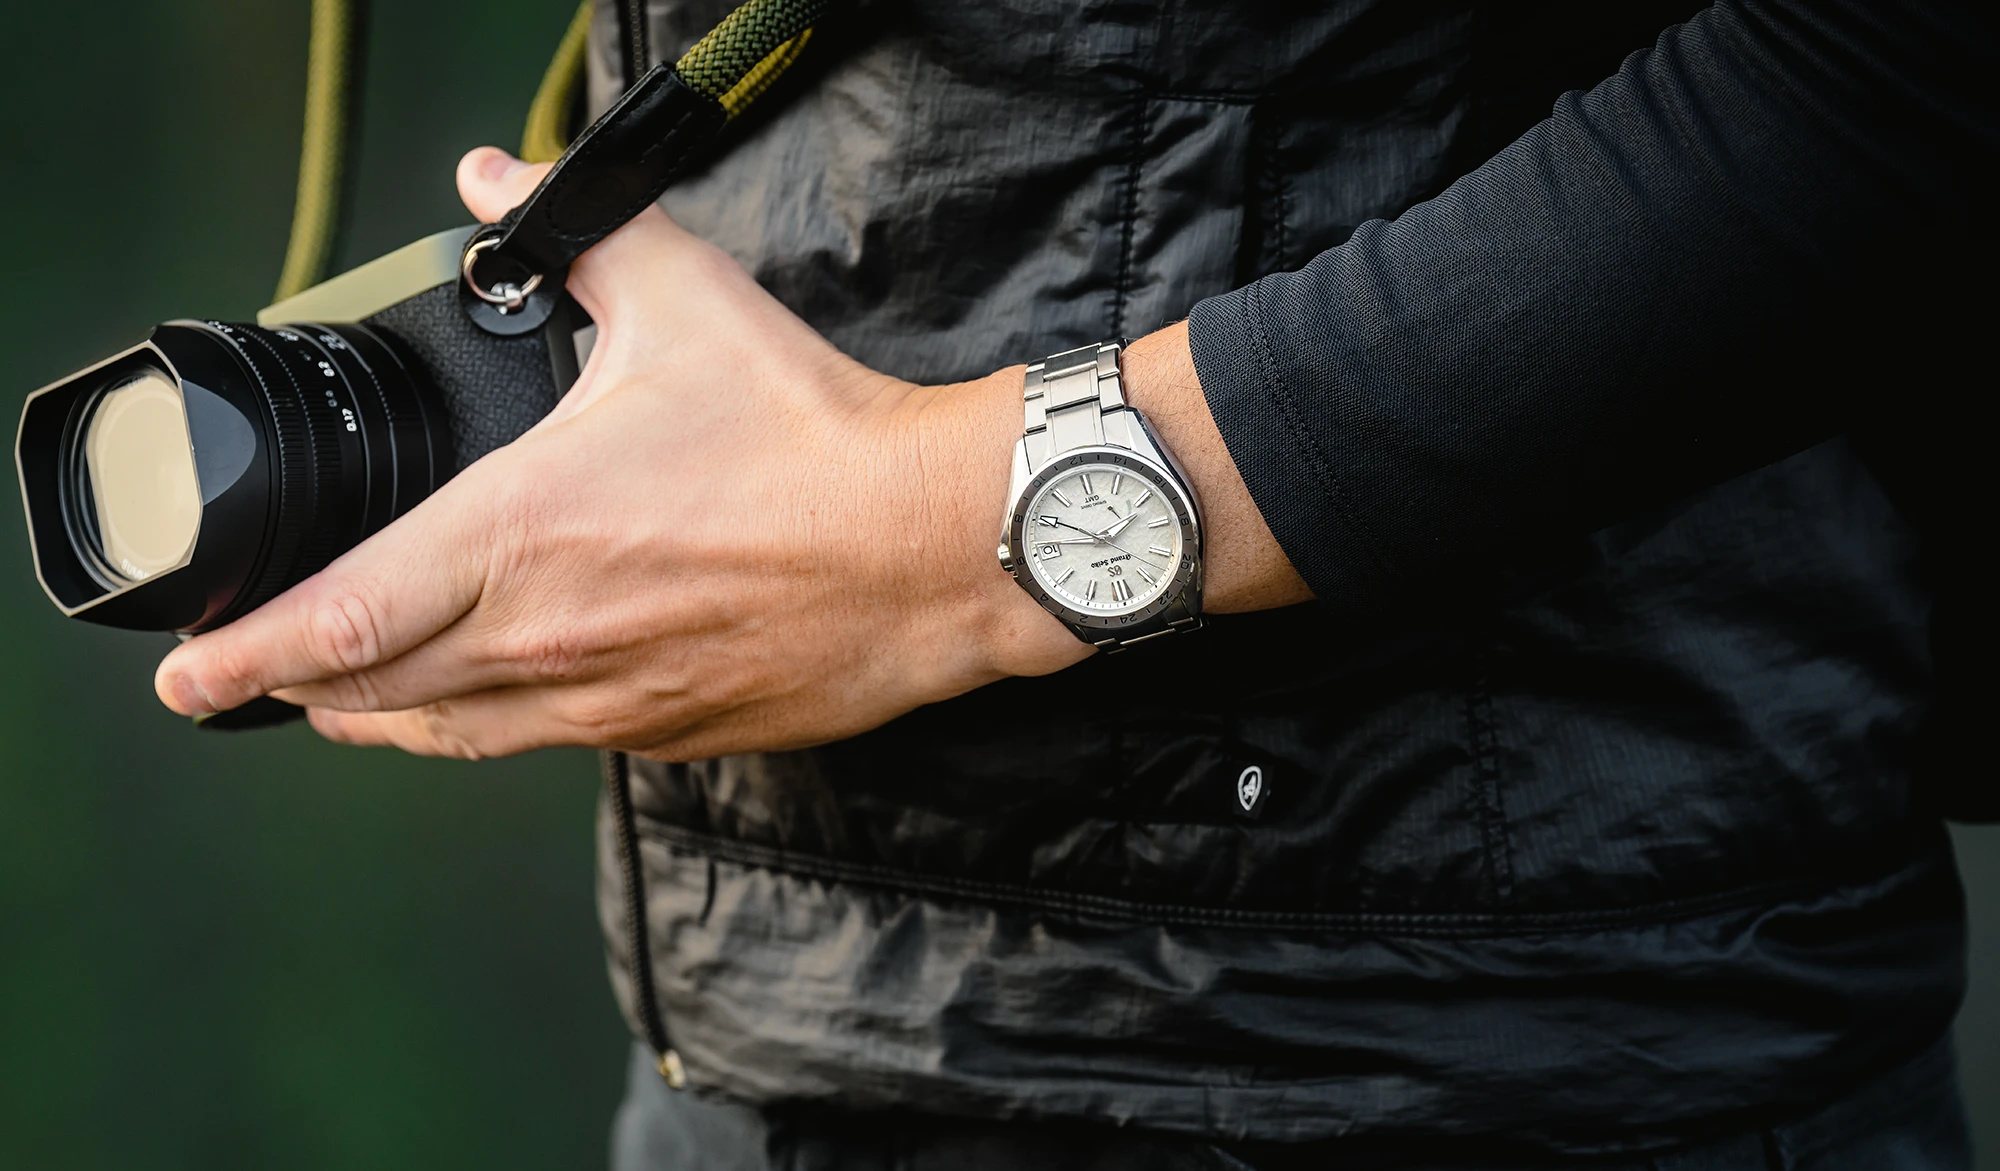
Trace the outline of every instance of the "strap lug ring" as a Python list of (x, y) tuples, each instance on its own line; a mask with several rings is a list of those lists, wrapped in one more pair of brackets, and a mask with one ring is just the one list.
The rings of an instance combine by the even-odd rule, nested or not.
[(468, 289), (480, 299), (499, 308), (502, 314), (517, 312), (540, 286), (544, 278), (540, 273), (532, 274), (524, 284), (516, 285), (510, 282), (495, 285), (491, 291), (481, 285), (473, 273), (480, 255), (499, 245), (500, 237), (496, 235), (477, 240), (465, 249), (461, 262), (461, 276)]

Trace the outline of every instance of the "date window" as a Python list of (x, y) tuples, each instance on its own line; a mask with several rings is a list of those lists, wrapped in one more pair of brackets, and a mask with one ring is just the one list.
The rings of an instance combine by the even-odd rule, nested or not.
[(1061, 552), (1061, 547), (1054, 544), (1045, 544), (1038, 546), (1037, 555), (1040, 559), (1048, 559), (1058, 557)]

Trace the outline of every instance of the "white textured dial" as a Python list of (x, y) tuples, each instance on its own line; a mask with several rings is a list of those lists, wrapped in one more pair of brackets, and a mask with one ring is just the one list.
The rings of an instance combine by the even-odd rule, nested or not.
[(1100, 614), (1117, 614), (1140, 609), (1155, 601), (1171, 584), (1185, 554), (1183, 534), (1174, 509), (1160, 485), (1130, 469), (1108, 464), (1083, 464), (1048, 481), (1028, 505), (1022, 524), (1022, 544), (1028, 567), (1043, 589), (1073, 609)]

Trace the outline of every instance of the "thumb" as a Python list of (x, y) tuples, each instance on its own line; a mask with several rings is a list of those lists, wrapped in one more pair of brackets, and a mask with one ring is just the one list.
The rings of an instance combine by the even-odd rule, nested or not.
[(529, 197), (552, 165), (526, 163), (496, 147), (481, 147), (468, 152), (460, 161), (456, 174), (458, 191), (467, 208), (482, 222), (493, 222)]
[(412, 511), (334, 561), (330, 566), (236, 621), (188, 640), (169, 654), (156, 671), (155, 686), (161, 701), (184, 715), (227, 710), (278, 689), (350, 674), (395, 658), (450, 625), (477, 604), (485, 588), (488, 553), (500, 525), (495, 510), (501, 500), (476, 466), (450, 482)]

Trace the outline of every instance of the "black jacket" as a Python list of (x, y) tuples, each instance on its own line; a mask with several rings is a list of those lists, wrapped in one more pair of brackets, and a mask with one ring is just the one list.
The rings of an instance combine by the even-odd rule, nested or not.
[[(1852, 293), (1839, 253), (1895, 276), (1901, 216), (1964, 225), (1959, 154), (1991, 148), (1990, 120), (1924, 78), (1992, 45), (1945, 6), (1500, 5), (1469, 0), (1137, 4), (1014, 2), (865, 6), (732, 152), (665, 202), (851, 355), (911, 380), (953, 380), (1189, 314), (1205, 392), (1265, 514), (1322, 603), (1234, 619), (1048, 677), (997, 684), (825, 749), (667, 766), (638, 761), (607, 803), (601, 887), (614, 984), (641, 1037), (677, 1049), (692, 1087), (744, 1099), (1111, 1122), (1230, 1140), (1454, 1138), (1576, 1151), (1662, 1147), (1805, 1109), (1927, 1047), (1949, 1025), (1962, 985), (1962, 911), (1948, 846), (1914, 763), (1933, 688), (1927, 547), (1846, 415), (1799, 411), (1816, 387), (1784, 385), (1791, 406), (1717, 424), (1754, 385), (1827, 340), (1810, 310)], [(671, 56), (721, 16), (725, 0), (659, 6), (653, 43)], [(1254, 764), (1270, 783), (1254, 819), (1237, 809), (1236, 778)], [(608, 98), (611, 37), (599, 36), (594, 93)]]

